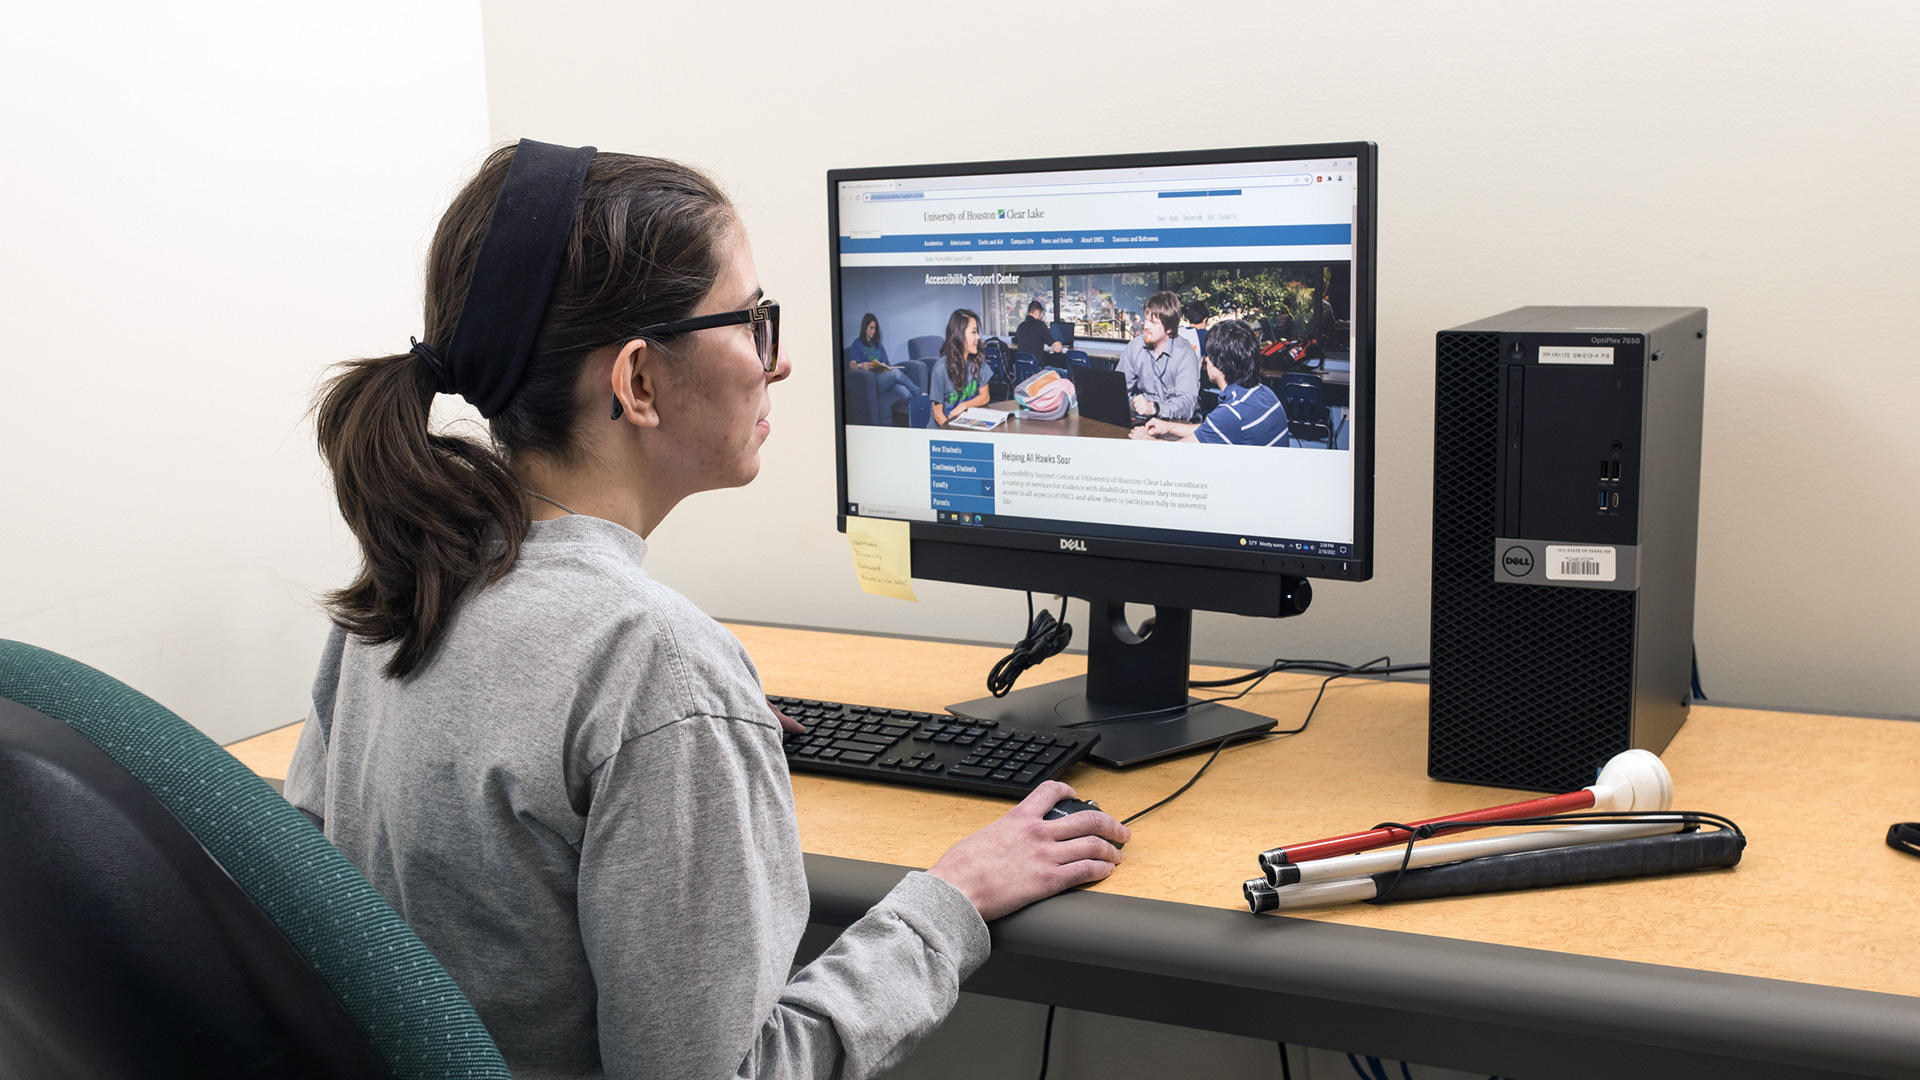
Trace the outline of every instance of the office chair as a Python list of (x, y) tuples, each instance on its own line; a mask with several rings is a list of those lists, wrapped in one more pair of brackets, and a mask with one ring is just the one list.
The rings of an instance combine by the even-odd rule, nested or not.
[(399, 916), (305, 817), (238, 761), (166, 708), (84, 664), (30, 645), (0, 640), (0, 990), (0, 1076), (105, 1080), (177, 1076), (332, 1080), (348, 1078), (507, 1078), (509, 1074), (493, 1042), (461, 991)]
[(1084, 366), (1089, 365), (1089, 357), (1085, 351), (1076, 349), (1067, 349), (1062, 354), (1069, 365)]
[(1039, 362), (1032, 354), (1024, 352), (1015, 352), (1013, 361), (1014, 371), (1013, 379), (1016, 385), (1039, 373), (1041, 366)]
[(1323, 381), (1319, 375), (1295, 372), (1280, 376), (1276, 390), (1288, 419), (1290, 441), (1297, 446), (1302, 440), (1324, 442), (1328, 449), (1333, 449), (1335, 436), (1329, 408), (1326, 402)]

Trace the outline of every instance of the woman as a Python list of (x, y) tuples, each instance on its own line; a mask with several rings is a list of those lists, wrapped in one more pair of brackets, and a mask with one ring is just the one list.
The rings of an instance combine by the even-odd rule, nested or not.
[(865, 370), (877, 373), (876, 388), (882, 417), (890, 416), (894, 405), (909, 399), (919, 392), (916, 384), (907, 373), (890, 365), (882, 341), (876, 315), (867, 312), (861, 319), (859, 335), (846, 352), (849, 370)]
[[(364, 561), (357, 579), (328, 598), (331, 634), (286, 790), (402, 914), (468, 995), (518, 1077), (873, 1075), (890, 1067), (951, 1008), (959, 981), (985, 958), (985, 920), (1111, 871), (1126, 830), (1101, 814), (1041, 819), (1067, 787), (1051, 784), (902, 883), (815, 963), (787, 979), (809, 908), (781, 739), (798, 726), (772, 712), (738, 641), (640, 568), (648, 534), (688, 494), (751, 482), (768, 434), (769, 388), (791, 370), (778, 350), (778, 307), (764, 298), (737, 213), (709, 177), (671, 162), (527, 142), (495, 152), (444, 215), (428, 255), (425, 342), (402, 354), (351, 362), (327, 385), (317, 409), (320, 446)], [(461, 393), (491, 422), (492, 447), (429, 429), (434, 392)]]
[(989, 390), (986, 368), (979, 351), (979, 316), (971, 310), (957, 309), (950, 316), (940, 354), (942, 362), (934, 364), (930, 379), (931, 411), (936, 424), (944, 425), (967, 410), (988, 404)]
[(1215, 324), (1207, 333), (1207, 351), (1202, 361), (1202, 374), (1219, 392), (1219, 402), (1200, 423), (1185, 423), (1155, 418), (1129, 433), (1135, 438), (1262, 446), (1287, 446), (1289, 431), (1287, 414), (1276, 394), (1261, 381), (1258, 361), (1259, 337), (1252, 327), (1236, 319)]

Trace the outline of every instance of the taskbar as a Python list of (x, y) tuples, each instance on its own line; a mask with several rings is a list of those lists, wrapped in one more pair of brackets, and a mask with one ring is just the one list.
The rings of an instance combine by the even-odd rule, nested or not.
[[(940, 524), (1022, 531), (1144, 542), (1188, 545), (1327, 558), (1351, 558), (1354, 549), (1351, 543), (1199, 532), (1132, 526), (1115, 526), (1081, 522), (1029, 518), (983, 513), (946, 511), (936, 511), (936, 521)], [(851, 512), (858, 514), (857, 505)]]

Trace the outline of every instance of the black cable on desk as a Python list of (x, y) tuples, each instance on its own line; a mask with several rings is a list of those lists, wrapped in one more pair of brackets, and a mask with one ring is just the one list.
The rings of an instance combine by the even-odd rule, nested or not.
[[(1223, 738), (1192, 778), (1170, 795), (1123, 820), (1121, 824), (1128, 824), (1177, 798), (1197, 783), (1221, 752), (1231, 743), (1298, 734), (1308, 728), (1329, 683), (1337, 679), (1361, 673), (1390, 674), (1411, 671), (1428, 670), (1428, 664), (1391, 665), (1390, 657), (1384, 656), (1359, 665), (1342, 666), (1322, 681), (1318, 692), (1306, 715), (1298, 726), (1287, 730), (1244, 733)], [(1324, 661), (1277, 661), (1268, 668), (1255, 674), (1214, 681), (1212, 685), (1252, 680), (1247, 687), (1234, 694), (1208, 699), (1190, 707), (1198, 708), (1206, 704), (1235, 700), (1252, 691), (1269, 675), (1283, 669), (1285, 665), (1331, 663)], [(1085, 726), (1170, 711), (1163, 709), (1087, 722), (1072, 726)]]

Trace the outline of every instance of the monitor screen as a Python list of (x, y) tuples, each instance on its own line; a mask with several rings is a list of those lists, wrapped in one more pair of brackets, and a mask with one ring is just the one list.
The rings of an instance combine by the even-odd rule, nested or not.
[(841, 514), (914, 521), (914, 537), (987, 545), (1097, 544), (1110, 555), (1356, 580), (1371, 576), (1373, 146), (1360, 143), (1061, 160), (837, 170), (829, 174)]

